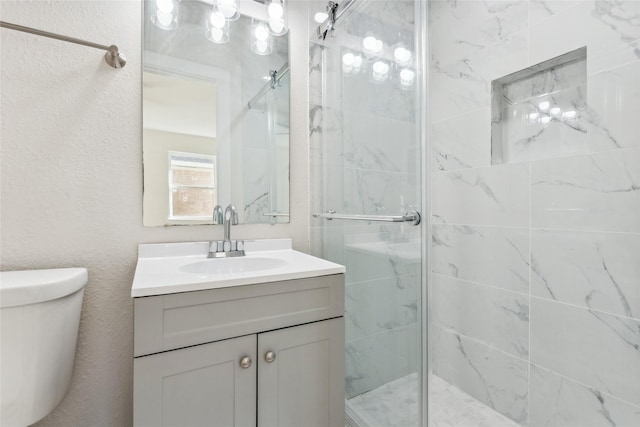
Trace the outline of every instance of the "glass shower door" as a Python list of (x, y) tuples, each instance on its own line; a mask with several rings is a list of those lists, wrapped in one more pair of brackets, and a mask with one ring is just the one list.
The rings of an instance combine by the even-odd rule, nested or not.
[(346, 421), (351, 426), (421, 426), (421, 382), (422, 250), (422, 226), (415, 223), (422, 204), (421, 167), (421, 141), (419, 137), (418, 95), (416, 86), (415, 5), (413, 1), (377, 1), (357, 0), (340, 18), (325, 40), (311, 34), (311, 100), (310, 121), (311, 146), (312, 254), (346, 265)]

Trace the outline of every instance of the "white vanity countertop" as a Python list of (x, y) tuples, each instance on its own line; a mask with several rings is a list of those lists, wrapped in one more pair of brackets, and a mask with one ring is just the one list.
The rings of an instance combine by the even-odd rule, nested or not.
[(141, 297), (254, 284), (338, 274), (345, 272), (345, 267), (292, 249), (291, 239), (266, 239), (268, 240), (245, 241), (246, 256), (234, 258), (207, 259), (209, 242), (154, 244), (139, 244), (139, 256), (131, 291), (131, 297)]

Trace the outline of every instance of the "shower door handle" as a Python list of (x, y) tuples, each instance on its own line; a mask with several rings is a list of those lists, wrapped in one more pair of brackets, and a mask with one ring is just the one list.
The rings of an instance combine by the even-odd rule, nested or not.
[(409, 211), (402, 215), (391, 216), (377, 215), (361, 215), (339, 214), (332, 210), (325, 213), (314, 213), (312, 217), (319, 218), (323, 218), (329, 220), (337, 219), (348, 220), (370, 221), (385, 222), (404, 222), (416, 226), (420, 224), (421, 220), (421, 216), (419, 212), (415, 211)]

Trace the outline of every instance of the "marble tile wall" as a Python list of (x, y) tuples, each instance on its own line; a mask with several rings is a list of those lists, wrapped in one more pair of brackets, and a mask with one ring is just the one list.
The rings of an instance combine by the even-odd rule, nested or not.
[[(367, 31), (375, 30), (378, 37), (391, 44), (403, 39), (413, 41), (413, 0), (363, 2), (349, 18), (342, 19), (333, 36), (324, 41), (318, 40), (313, 31), (310, 35), (310, 96), (311, 212), (324, 212), (331, 208), (341, 214), (398, 215), (421, 205), (419, 141), (416, 137), (416, 91), (401, 88), (398, 81), (392, 78), (380, 84), (371, 79), (371, 61), (364, 64), (361, 74), (342, 74), (342, 54), (353, 50), (353, 39), (361, 41)], [(417, 371), (419, 350), (418, 303), (420, 296), (422, 247), (418, 228), (405, 225), (313, 219), (311, 231), (312, 254), (346, 265), (346, 389), (348, 398), (356, 396)], [(321, 2), (318, 8), (310, 7), (312, 14), (325, 8), (327, 2)]]
[[(430, 247), (431, 360), (436, 374), (523, 426), (588, 427), (632, 427), (640, 425), (640, 125), (640, 0), (589, 0), (431, 1), (429, 18), (430, 80), (428, 95), (430, 130), (431, 206), (432, 241)], [(524, 152), (501, 165), (491, 165), (491, 81), (586, 46), (586, 80), (578, 83), (587, 95), (579, 98), (582, 115), (580, 133), (556, 132), (532, 151)]]

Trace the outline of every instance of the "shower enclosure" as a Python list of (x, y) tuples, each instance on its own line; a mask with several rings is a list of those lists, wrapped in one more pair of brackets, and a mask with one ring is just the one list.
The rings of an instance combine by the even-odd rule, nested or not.
[(285, 64), (280, 70), (270, 70), (269, 74), (271, 78), (247, 103), (247, 108), (242, 111), (242, 121), (238, 120), (246, 130), (243, 141), (244, 186), (243, 190), (245, 202), (243, 208), (245, 220), (252, 223), (268, 223), (289, 222), (289, 120), (290, 112), (289, 104), (290, 84), (289, 65)]
[[(418, 95), (416, 9), (414, 1), (357, 1), (336, 9), (340, 19), (329, 29), (325, 23), (318, 34), (314, 25), (311, 37), (310, 118), (312, 221), (311, 237), (313, 254), (346, 265), (346, 418), (350, 426), (421, 426), (422, 367), (423, 283), (423, 226), (419, 221), (423, 196), (420, 99)], [(324, 10), (327, 3), (317, 2), (317, 10)]]
[[(640, 426), (640, 106), (640, 2), (619, 0), (401, 1), (348, 0), (335, 9), (335, 19), (310, 33), (310, 132), (313, 253), (346, 265), (346, 422), (352, 426), (561, 427)], [(326, 9), (326, 2), (313, 2), (310, 15)], [(413, 212), (422, 213), (422, 225), (412, 226)]]

